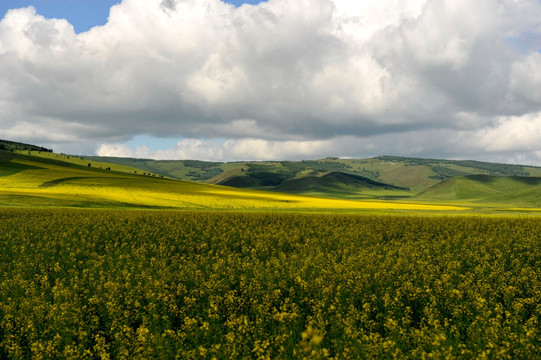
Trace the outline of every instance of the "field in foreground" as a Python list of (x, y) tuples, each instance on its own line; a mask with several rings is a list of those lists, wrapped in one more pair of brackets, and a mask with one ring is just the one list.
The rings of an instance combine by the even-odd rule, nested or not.
[(18, 209), (2, 208), (0, 218), (0, 358), (176, 358), (341, 358), (465, 358), (524, 359), (537, 357), (541, 349), (541, 222), (538, 218), (440, 217), (270, 214), (120, 210)]

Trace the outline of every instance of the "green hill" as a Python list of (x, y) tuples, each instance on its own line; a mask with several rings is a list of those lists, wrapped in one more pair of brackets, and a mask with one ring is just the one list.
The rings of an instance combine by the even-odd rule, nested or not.
[(419, 194), (415, 198), (419, 200), (444, 201), (458, 201), (465, 200), (473, 202), (513, 204), (519, 206), (541, 207), (541, 177), (496, 176), (484, 175), (468, 175), (456, 177), (442, 181)]
[(273, 191), (304, 194), (316, 196), (344, 197), (351, 198), (362, 198), (411, 196), (407, 188), (402, 188), (373, 180), (362, 176), (334, 171), (319, 173), (316, 172), (305, 176), (288, 179), (273, 188)]
[[(389, 156), (380, 156), (375, 158), (359, 159), (348, 159), (328, 158), (317, 160), (290, 161), (242, 162), (233, 162), (227, 163), (198, 161), (194, 160), (160, 161), (145, 159), (89, 157), (84, 157), (90, 160), (108, 162), (130, 166), (177, 179), (227, 185), (241, 188), (264, 189), (272, 190), (286, 181), (302, 178), (313, 173), (337, 172), (359, 176), (378, 182), (391, 185), (400, 188), (408, 188), (412, 194), (421, 192), (443, 180), (458, 176), (481, 174), (497, 176), (541, 176), (541, 167), (492, 163), (464, 160), (427, 159)], [(304, 192), (306, 186), (302, 185), (297, 187)], [(289, 189), (293, 190), (298, 186), (293, 186)], [(284, 185), (284, 192), (289, 187)], [(356, 190), (349, 195), (356, 195)], [(302, 180), (301, 182), (310, 182), (310, 180)]]
[(17, 151), (30, 151), (47, 152), (51, 152), (54, 150), (43, 147), (29, 144), (11, 141), (5, 140), (0, 140), (0, 150), (12, 152)]
[[(100, 163), (83, 159), (52, 154), (48, 157), (30, 155), (13, 152), (0, 151), (0, 206), (77, 207), (151, 208), (234, 210), (313, 211), (388, 211), (392, 210), (405, 211), (449, 211), (464, 210), (464, 207), (417, 204), (409, 202), (359, 201), (327, 199), (290, 194), (236, 188), (164, 178), (126, 171), (114, 171), (113, 165), (103, 168)], [(88, 163), (85, 165), (76, 164), (79, 162)], [(122, 165), (125, 170), (127, 165)]]
[(8, 176), (32, 167), (41, 167), (42, 163), (58, 165), (59, 162), (93, 170), (105, 170), (111, 173), (119, 173), (156, 178), (166, 178), (252, 190), (263, 190), (328, 198), (351, 199), (392, 199), (409, 197), (413, 199), (443, 201), (474, 201), (481, 202), (496, 201), (508, 204), (515, 202), (527, 206), (537, 206), (539, 197), (538, 187), (535, 178), (541, 176), (541, 167), (492, 163), (466, 160), (427, 159), (389, 156), (382, 156), (365, 159), (350, 159), (328, 158), (317, 160), (287, 161), (235, 162), (226, 163), (191, 160), (161, 160), (83, 156), (56, 154), (33, 145), (0, 141), (0, 144), (13, 144), (7, 154), (31, 156), (42, 160), (11, 162), (9, 166), (0, 167), (0, 176)]
[(407, 189), (384, 183), (359, 175), (338, 171), (309, 171), (303, 169), (297, 173), (281, 163), (267, 164), (257, 164), (251, 163), (243, 167), (229, 170), (210, 180), (215, 184), (240, 188), (255, 188), (279, 192), (301, 194), (323, 197), (346, 198), (369, 198), (392, 197), (408, 197), (412, 195)]
[(161, 174), (164, 176), (181, 180), (204, 182), (212, 178), (229, 169), (242, 167), (243, 163), (229, 163), (213, 162), (194, 160), (157, 160), (113, 157), (85, 156), (85, 159), (96, 161), (122, 165), (136, 168), (146, 172)]
[(103, 161), (94, 160), (84, 156), (60, 154), (51, 152), (33, 151), (15, 151), (16, 154), (23, 155), (27, 155), (41, 159), (35, 161), (40, 161), (75, 165), (97, 169), (107, 170), (111, 171), (143, 175), (155, 177), (164, 177), (160, 174), (144, 170), (129, 165), (125, 165)]

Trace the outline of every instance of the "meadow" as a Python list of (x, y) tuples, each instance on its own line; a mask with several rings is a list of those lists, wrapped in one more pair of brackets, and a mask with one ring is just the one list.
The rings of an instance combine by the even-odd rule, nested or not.
[(269, 211), (417, 211), (436, 212), (459, 212), (470, 209), (468, 205), (448, 205), (439, 203), (371, 200), (365, 201), (323, 198), (246, 189), (242, 189), (162, 178), (157, 175), (112, 165), (111, 170), (106, 170), (107, 164), (89, 162), (76, 157), (51, 153), (43, 153), (39, 156), (0, 151), (0, 206), (70, 207), (157, 208), (212, 210)]
[(108, 359), (142, 358), (179, 359), (229, 359), (233, 358), (276, 359), (301, 358), (316, 359), (399, 358), (422, 359), (535, 359), (541, 352), (541, 220), (537, 217), (437, 216), (253, 213), (200, 211), (0, 208), (0, 358), (13, 359), (29, 358)]

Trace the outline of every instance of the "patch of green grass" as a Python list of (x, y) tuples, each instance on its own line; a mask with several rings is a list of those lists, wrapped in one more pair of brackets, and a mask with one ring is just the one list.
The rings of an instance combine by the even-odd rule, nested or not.
[(444, 201), (459, 201), (464, 200), (472, 202), (476, 202), (502, 204), (513, 204), (519, 206), (537, 207), (541, 206), (541, 177), (500, 177), (485, 175), (471, 175), (469, 176), (451, 178), (432, 187), (415, 197), (417, 199), (423, 200)]
[(3, 159), (0, 159), (0, 177), (3, 176), (8, 176), (16, 174), (22, 171), (34, 169), (38, 169), (39, 167), (34, 166), (26, 164), (24, 164), (8, 161), (3, 161)]
[[(19, 156), (30, 156), (34, 158), (38, 157), (42, 163), (64, 166), (77, 165), (83, 167), (88, 167), (92, 169), (98, 169), (103, 170), (110, 169), (110, 171), (117, 172), (135, 174), (143, 174), (144, 171), (138, 168), (128, 165), (116, 164), (88, 159), (87, 157), (81, 156), (61, 154), (45, 152), (31, 151), (19, 152)], [(30, 158), (29, 161), (36, 161)]]
[(271, 190), (276, 191), (326, 197), (357, 199), (371, 199), (383, 197), (408, 197), (412, 195), (407, 189), (400, 188), (364, 177), (356, 175), (333, 171), (334, 172), (317, 173), (313, 173), (300, 177), (287, 180)]

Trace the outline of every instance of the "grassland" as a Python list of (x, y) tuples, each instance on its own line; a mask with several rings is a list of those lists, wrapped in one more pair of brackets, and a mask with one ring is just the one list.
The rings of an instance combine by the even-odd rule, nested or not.
[[(402, 188), (408, 188), (412, 195), (421, 192), (443, 180), (457, 176), (480, 174), (495, 176), (541, 176), (541, 167), (455, 160), (413, 158), (390, 156), (380, 156), (375, 158), (361, 159), (349, 159), (327, 158), (318, 160), (298, 161), (252, 162), (236, 162), (230, 163), (208, 162), (188, 160), (170, 161), (157, 161), (145, 159), (109, 158), (92, 157), (93, 160), (129, 165), (179, 179), (212, 183), (245, 188), (255, 188), (269, 190), (287, 180), (301, 178), (314, 172), (318, 173), (335, 172), (365, 177), (371, 180)], [(359, 193), (359, 189), (351, 187), (345, 191), (332, 196), (354, 197)], [(310, 194), (304, 186), (300, 186), (297, 193)], [(374, 197), (380, 197), (375, 192)], [(289, 191), (296, 191), (293, 187)]]
[(429, 199), (433, 201), (448, 202), (458, 202), (474, 204), (508, 204), (530, 208), (541, 207), (541, 177), (520, 177), (514, 176), (498, 177), (486, 175), (468, 175), (448, 179), (426, 190), (415, 197), (417, 199)]
[(397, 358), (420, 359), (535, 359), (541, 351), (541, 222), (536, 218), (446, 217), (420, 217), (295, 214), (64, 209), (0, 209), (0, 359), (62, 358), (113, 359), (142, 358), (181, 359), (388, 359)]
[[(110, 171), (133, 174), (147, 174), (147, 172), (132, 166), (99, 161), (90, 160), (82, 156), (77, 156), (50, 152), (34, 151), (17, 151), (16, 153), (20, 155), (27, 155), (38, 159), (27, 158), (27, 161), (38, 161), (36, 162), (45, 161), (58, 161), (57, 164), (63, 163), (81, 166), (82, 167), (89, 167), (95, 169), (110, 169)], [(153, 172), (148, 172), (150, 176), (159, 174)], [(7, 156), (4, 153), (4, 158)]]
[(162, 174), (169, 177), (181, 180), (196, 181), (204, 181), (210, 179), (223, 172), (232, 169), (241, 169), (244, 163), (229, 163), (209, 162), (193, 160), (159, 160), (141, 159), (91, 156), (87, 159), (94, 161), (98, 161), (128, 166), (137, 168), (147, 172)]
[(394, 201), (359, 201), (328, 199), (227, 187), (168, 179), (149, 175), (143, 175), (132, 168), (107, 169), (107, 165), (92, 162), (90, 168), (86, 159), (56, 157), (56, 154), (33, 155), (0, 152), (0, 199), (0, 205), (9, 206), (17, 205), (26, 206), (124, 207), (198, 209), (305, 211), (443, 211), (461, 211), (467, 208), (434, 204), (422, 204)]
[[(263, 191), (247, 188), (234, 188), (194, 182), (179, 181), (129, 166), (92, 161), (81, 157), (37, 151), (11, 152), (0, 151), (0, 206), (116, 207), (191, 209), (213, 209), (247, 211), (267, 211), (356, 212), (437, 213), (446, 214), (459, 212), (465, 214), (475, 213), (522, 214), (541, 215), (541, 177), (532, 177), (476, 175), (458, 176), (440, 182), (417, 195), (410, 189), (404, 189), (357, 175), (344, 173), (340, 171), (322, 172), (303, 170), (301, 175), (282, 182), (274, 188), (288, 193)], [(252, 171), (267, 182), (278, 181), (274, 174), (285, 174), (281, 163), (260, 163), (255, 167), (233, 168), (223, 173), (225, 180)], [(405, 164), (397, 163), (393, 169), (380, 173), (383, 178), (390, 172), (406, 176), (410, 173), (406, 168), (422, 169), (419, 164)], [(350, 160), (352, 164), (364, 164), (359, 160)]]

